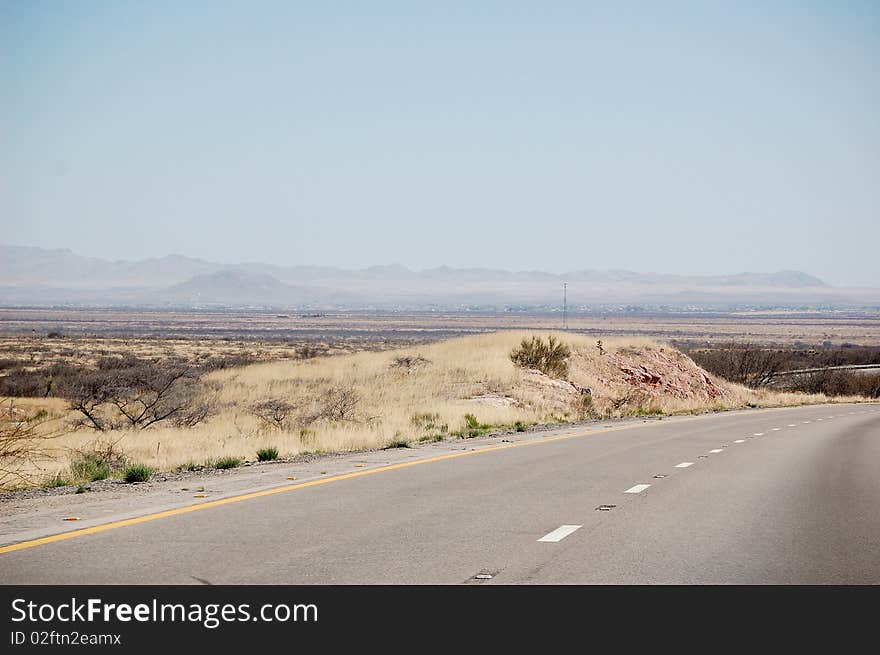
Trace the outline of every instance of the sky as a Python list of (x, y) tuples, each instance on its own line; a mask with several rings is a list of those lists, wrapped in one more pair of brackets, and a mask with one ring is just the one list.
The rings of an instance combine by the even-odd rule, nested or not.
[(0, 244), (72, 249), (79, 254), (116, 259), (140, 259), (176, 253), (227, 263), (254, 262), (360, 267), (396, 263), (418, 270), (441, 265), (560, 272), (590, 268), (699, 275), (800, 269), (835, 285), (880, 286), (880, 2), (861, 2), (500, 2), (181, 2), (0, 0)]

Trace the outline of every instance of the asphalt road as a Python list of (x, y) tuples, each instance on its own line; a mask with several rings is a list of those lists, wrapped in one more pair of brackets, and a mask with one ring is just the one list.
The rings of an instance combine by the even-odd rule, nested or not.
[(379, 583), (412, 584), (678, 583), (817, 584), (880, 583), (880, 408), (876, 405), (833, 405), (792, 409), (725, 413), (692, 420), (667, 420), (606, 432), (573, 435), (394, 468), (178, 514), (0, 554), (0, 580), (6, 584), (237, 584), (320, 584)]

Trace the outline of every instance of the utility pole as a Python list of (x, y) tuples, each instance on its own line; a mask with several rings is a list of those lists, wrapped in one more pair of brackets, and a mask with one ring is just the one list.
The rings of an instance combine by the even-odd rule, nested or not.
[(563, 330), (567, 330), (567, 283), (564, 283), (563, 315)]

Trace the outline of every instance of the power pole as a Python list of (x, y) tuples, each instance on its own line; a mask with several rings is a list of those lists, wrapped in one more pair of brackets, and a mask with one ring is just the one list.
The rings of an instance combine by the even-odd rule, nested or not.
[(563, 312), (563, 330), (567, 330), (567, 283), (564, 283), (564, 289)]

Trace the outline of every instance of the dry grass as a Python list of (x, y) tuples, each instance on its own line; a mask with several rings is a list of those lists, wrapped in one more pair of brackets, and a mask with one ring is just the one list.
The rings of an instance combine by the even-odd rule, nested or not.
[[(271, 362), (212, 372), (203, 379), (203, 393), (211, 396), (221, 410), (213, 419), (191, 428), (155, 427), (150, 429), (99, 433), (72, 430), (53, 441), (53, 456), (44, 460), (33, 478), (45, 480), (64, 472), (73, 453), (103, 448), (111, 444), (128, 459), (163, 471), (224, 456), (255, 460), (258, 449), (275, 447), (282, 458), (308, 451), (341, 451), (384, 447), (393, 442), (454, 437), (456, 432), (469, 430), (465, 414), (474, 414), (479, 424), (510, 427), (517, 421), (527, 424), (655, 413), (673, 414), (756, 406), (783, 406), (832, 401), (827, 397), (752, 390), (709, 377), (677, 351), (646, 337), (603, 339), (601, 352), (594, 337), (567, 333), (555, 334), (572, 348), (570, 380), (593, 391), (587, 398), (568, 383), (517, 368), (508, 357), (511, 350), (533, 332), (505, 332), (466, 337), (386, 352), (366, 352), (305, 360)], [(296, 408), (294, 417), (280, 429), (257, 417), (250, 408), (269, 399), (279, 399)], [(342, 390), (356, 401), (343, 417), (334, 419), (326, 412), (327, 397)], [(632, 383), (621, 368), (642, 366), (649, 375), (660, 370), (669, 379), (661, 385)], [(48, 408), (56, 428), (69, 418), (63, 400), (27, 400), (28, 406)], [(834, 398), (835, 403), (859, 399)]]

